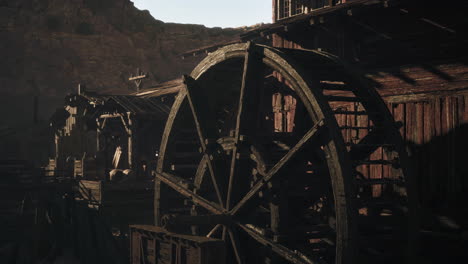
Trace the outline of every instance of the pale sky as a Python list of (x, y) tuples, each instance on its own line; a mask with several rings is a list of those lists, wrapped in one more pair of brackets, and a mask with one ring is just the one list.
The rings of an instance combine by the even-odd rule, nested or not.
[(149, 10), (152, 16), (156, 19), (166, 22), (171, 22), (189, 24), (201, 24), (210, 27), (234, 27), (247, 26), (259, 23), (271, 23), (272, 17), (272, 1), (270, 0), (177, 0), (132, 0), (137, 8), (144, 10)]

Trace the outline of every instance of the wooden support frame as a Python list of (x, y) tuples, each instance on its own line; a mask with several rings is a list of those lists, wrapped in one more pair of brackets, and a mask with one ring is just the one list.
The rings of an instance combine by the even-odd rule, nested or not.
[[(281, 202), (281, 192), (275, 191), (282, 182), (277, 180), (290, 161), (301, 162), (299, 153), (318, 155), (317, 160), (307, 160), (307, 164), (323, 162), (319, 170), (323, 169), (330, 178), (330, 185), (319, 189), (334, 190), (325, 194), (325, 200), (333, 200), (332, 218), (335, 224), (332, 228), (333, 239), (320, 239), (335, 250), (334, 259), (330, 260), (340, 264), (355, 260), (355, 247), (361, 246), (356, 240), (365, 223), (358, 227), (357, 223), (362, 219), (357, 217), (362, 205), (377, 211), (382, 209), (366, 203), (365, 196), (359, 197), (354, 192), (355, 185), (364, 186), (386, 185), (411, 187), (407, 180), (401, 182), (362, 175), (362, 179), (356, 180), (359, 166), (407, 166), (401, 139), (386, 106), (375, 90), (356, 73), (336, 57), (321, 51), (287, 50), (279, 51), (250, 43), (227, 46), (211, 54), (195, 68), (187, 82), (188, 88), (178, 95), (166, 128), (160, 152), (163, 158), (159, 161), (156, 188), (161, 188), (161, 183), (168, 186), (181, 196), (189, 199), (188, 203), (205, 209), (217, 218), (220, 214), (228, 218), (230, 223), (212, 222), (207, 231), (207, 237), (217, 236), (222, 231), (221, 238), (229, 243), (232, 255), (237, 263), (244, 263), (245, 249), (239, 241), (238, 231), (268, 248), (279, 257), (293, 263), (315, 263), (300, 252), (295, 252), (282, 242), (282, 233), (280, 208), (267, 207), (272, 204), (282, 206), (288, 203)], [(254, 89), (262, 90), (262, 85), (255, 80), (271, 76), (278, 74), (291, 90), (303, 109), (303, 115), (310, 117), (310, 122), (303, 125), (288, 146), (274, 162), (263, 158), (261, 152), (250, 147), (255, 147), (255, 126), (249, 123), (249, 115), (257, 114), (255, 107), (249, 106), (249, 99), (257, 103), (259, 98)], [(164, 159), (170, 144), (169, 137), (182, 104), (189, 104), (190, 112), (195, 121), (196, 135), (201, 146), (202, 157), (196, 166), (197, 170), (184, 175), (185, 179), (164, 172)], [(202, 104), (202, 92), (208, 93), (220, 85), (217, 81), (209, 82), (203, 80), (204, 74), (216, 72), (235, 72), (239, 79), (223, 77), (233, 83), (229, 88), (235, 96), (229, 119), (230, 124), (220, 136), (219, 140), (207, 135), (212, 127), (210, 114), (200, 114), (208, 104)], [(220, 176), (229, 180), (221, 187), (227, 187), (226, 204), (221, 203), (212, 193), (217, 193), (214, 188), (201, 190), (201, 182), (212, 156), (205, 153), (215, 141), (227, 155), (220, 154), (216, 157), (226, 164), (223, 170), (212, 170), (215, 179)], [(247, 158), (250, 153), (249, 165), (243, 167), (251, 170), (250, 187), (233, 189), (242, 184), (246, 171), (237, 170)], [(260, 214), (249, 214), (258, 211), (269, 214), (269, 220), (262, 219), (261, 227), (254, 226), (244, 220), (248, 214), (250, 221)], [(395, 151), (391, 161), (381, 155), (375, 160), (373, 152), (391, 145)], [(315, 65), (312, 70), (300, 68), (289, 56)], [(338, 116), (343, 114), (355, 117), (349, 124), (338, 125)], [(161, 216), (160, 199), (165, 199), (158, 193), (155, 198), (156, 215)], [(333, 111), (332, 107), (337, 103), (350, 104), (354, 107)], [(359, 136), (349, 144), (345, 143), (344, 133)], [(331, 232), (318, 228), (313, 236), (328, 236)], [(412, 203), (401, 200), (403, 206), (414, 207)], [(198, 215), (190, 215), (189, 222), (197, 219)], [(306, 74), (320, 79), (309, 80)], [(335, 91), (344, 92), (346, 96), (337, 95)], [(315, 182), (306, 188), (317, 187)], [(402, 169), (402, 175), (407, 175), (408, 171)], [(383, 171), (382, 167), (371, 171)], [(301, 186), (295, 191), (307, 189)], [(240, 70), (231, 71), (234, 66)], [(203, 92), (200, 85), (206, 86)], [(224, 62), (234, 60), (232, 64)], [(227, 64), (230, 68), (223, 68)], [(287, 185), (280, 187), (287, 189)]]

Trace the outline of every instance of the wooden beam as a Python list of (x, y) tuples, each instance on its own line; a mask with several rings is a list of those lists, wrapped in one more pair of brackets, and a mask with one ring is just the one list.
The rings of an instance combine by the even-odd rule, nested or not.
[(163, 227), (170, 231), (172, 229), (178, 229), (179, 226), (203, 225), (217, 225), (219, 224), (229, 226), (227, 225), (231, 225), (231, 217), (227, 215), (223, 214), (217, 214), (213, 215), (198, 215), (194, 216), (180, 215), (171, 215), (163, 219), (162, 223)]
[(222, 226), (221, 224), (217, 224), (206, 236), (206, 237), (211, 238)]
[(234, 178), (236, 174), (236, 168), (238, 150), (237, 146), (240, 140), (241, 135), (251, 135), (252, 129), (256, 129), (252, 125), (256, 123), (257, 120), (253, 120), (249, 119), (252, 115), (258, 105), (253, 101), (257, 98), (257, 92), (261, 89), (264, 80), (263, 59), (262, 54), (255, 53), (255, 46), (249, 41), (244, 59), (243, 73), (240, 91), (234, 139), (234, 147), (231, 162), (227, 196), (226, 207), (227, 211), (231, 208), (231, 204), (233, 193)]
[(243, 258), (243, 254), (242, 256), (241, 251), (239, 240), (235, 233), (230, 229), (232, 228), (228, 228), (228, 231), (231, 242), (236, 259), (238, 264), (242, 264), (246, 262), (245, 261)]
[(281, 245), (274, 242), (270, 239), (258, 233), (253, 229), (247, 225), (238, 224), (241, 229), (242, 229), (254, 239), (261, 244), (270, 248), (274, 252), (288, 261), (295, 264), (314, 264), (316, 263), (297, 251), (293, 251)]
[(233, 216), (234, 215), (265, 186), (290, 159), (316, 134), (324, 125), (324, 121), (321, 120), (315, 124), (303, 137), (275, 166), (269, 171), (267, 175), (254, 185), (253, 187), (244, 197), (230, 212)]
[(132, 81), (143, 79), (148, 77), (147, 76), (146, 73), (145, 75), (142, 75), (131, 77), (127, 80)]
[(108, 118), (118, 118), (122, 116), (123, 115), (119, 113), (116, 113), (112, 114), (103, 114), (98, 117), (105, 119)]
[(208, 162), (207, 159), (209, 159), (205, 154), (202, 158), (202, 159), (198, 166), (195, 177), (194, 178), (194, 184), (195, 188), (199, 189), (201, 186), (202, 185), (204, 176), (206, 172)]
[(420, 92), (408, 94), (396, 95), (383, 95), (382, 98), (388, 103), (402, 103), (422, 101), (430, 101), (441, 97), (450, 96), (468, 96), (468, 89), (457, 89), (455, 90), (436, 91)]
[[(207, 145), (205, 139), (214, 138), (215, 128), (215, 121), (208, 118), (214, 113), (209, 113), (205, 103), (206, 98), (203, 93), (202, 89), (201, 89), (193, 78), (189, 76), (184, 76), (184, 83), (185, 85), (187, 98), (192, 112), (195, 124), (201, 147), (203, 152), (206, 157), (207, 166), (213, 186), (215, 190), (218, 201), (221, 206), (224, 206), (224, 203), (219, 186), (216, 179), (214, 167), (209, 157), (209, 153), (207, 153)], [(205, 117), (203, 120), (199, 119), (199, 115)]]
[(176, 191), (182, 195), (192, 200), (192, 202), (198, 205), (215, 214), (219, 214), (219, 215), (227, 213), (223, 208), (209, 201), (190, 190), (189, 185), (185, 180), (174, 175), (169, 174), (164, 172), (162, 173), (156, 173), (156, 178), (161, 181), (168, 185)]

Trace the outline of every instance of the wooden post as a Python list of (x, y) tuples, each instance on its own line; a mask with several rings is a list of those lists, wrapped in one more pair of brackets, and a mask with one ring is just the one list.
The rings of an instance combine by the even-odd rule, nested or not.
[(278, 20), (282, 18), (281, 14), (281, 10), (282, 4), (281, 6), (281, 1), (285, 1), (283, 0), (277, 0), (276, 3), (276, 19)]
[(137, 92), (139, 92), (140, 88), (141, 88), (142, 80), (148, 77), (148, 75), (141, 72), (139, 68), (137, 68), (136, 75), (137, 76), (132, 76), (127, 80), (131, 81), (135, 81), (133, 82), (135, 83)]
[(135, 137), (136, 135), (134, 130), (135, 126), (135, 121), (137, 120), (133, 120), (130, 112), (127, 113), (128, 124), (127, 128), (126, 128), (128, 136), (128, 161), (129, 167), (132, 171), (136, 169), (135, 164), (135, 156), (134, 158), (136, 144), (135, 143)]
[(274, 24), (277, 20), (277, 12), (278, 14), (277, 2), (280, 0), (272, 0), (272, 21)]

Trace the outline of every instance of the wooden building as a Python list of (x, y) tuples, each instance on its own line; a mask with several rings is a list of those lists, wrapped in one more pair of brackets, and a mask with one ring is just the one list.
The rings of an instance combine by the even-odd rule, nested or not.
[[(77, 102), (56, 115), (61, 117), (61, 134), (71, 137), (74, 129), (81, 145), (53, 161), (59, 166), (59, 160), (73, 160), (74, 176), (81, 176), (79, 198), (112, 216), (127, 224), (134, 220), (135, 195), (142, 194), (130, 184), (117, 184), (115, 176), (145, 178), (158, 153), (155, 175), (154, 218), (157, 227), (133, 226), (131, 238), (132, 263), (157, 262), (159, 253), (172, 263), (198, 263), (199, 258), (188, 261), (190, 254), (202, 256), (204, 245), (196, 245), (199, 241), (217, 244), (213, 249), (226, 247), (226, 252), (217, 252), (230, 263), (355, 263), (401, 263), (415, 259), (431, 261), (431, 255), (421, 257), (416, 247), (421, 233), (449, 239), (451, 250), (460, 248), (464, 230), (468, 185), (464, 161), (468, 140), (465, 134), (468, 112), (467, 20), (461, 1), (442, 6), (440, 1), (404, 0), (272, 0), (273, 23), (245, 33), (225, 47), (215, 46), (188, 52), (184, 56), (212, 51), (185, 79), (165, 84), (160, 88), (129, 95), (77, 95), (69, 102)], [(180, 92), (168, 102), (162, 102), (161, 95)], [(85, 142), (90, 130), (93, 140), (89, 147)], [(176, 226), (177, 235), (166, 231), (172, 226)], [(259, 45), (270, 41), (272, 47)], [(58, 153), (66, 147), (56, 147)]]
[(150, 179), (150, 170), (154, 170), (154, 164), (157, 159), (160, 137), (154, 136), (161, 133), (173, 99), (166, 96), (179, 90), (180, 81), (176, 80), (155, 87), (149, 88), (137, 93), (125, 95), (99, 94), (82, 90), (65, 98), (65, 106), (57, 110), (51, 119), (50, 125), (55, 132), (55, 136), (53, 154), (48, 166), (50, 172), (54, 171), (56, 176), (61, 175), (72, 176), (80, 179), (110, 181), (110, 173), (115, 177), (116, 172), (131, 171), (134, 177), (142, 179)]
[(66, 96), (64, 107), (56, 111), (51, 120), (51, 127), (55, 133), (53, 153), (46, 170), (49, 179), (65, 178), (72, 179), (74, 203), (69, 209), (73, 211), (75, 248), (80, 260), (89, 263), (101, 263), (109, 261), (117, 263), (125, 263), (125, 259), (128, 255), (126, 244), (130, 224), (152, 224), (153, 220), (154, 175), (150, 172), (155, 169), (161, 136), (175, 94), (180, 89), (181, 81), (175, 80), (133, 93), (123, 95), (109, 94), (100, 94), (79, 89), (77, 93)]
[(75, 161), (80, 162), (95, 156), (97, 151), (96, 137), (96, 118), (103, 103), (104, 103), (105, 97), (94, 94), (79, 91), (76, 95), (70, 95), (65, 98), (65, 103), (63, 108), (58, 109), (50, 119), (50, 125), (54, 133), (54, 146), (52, 152), (53, 153), (47, 168), (49, 175), (60, 176), (68, 176), (75, 175), (78, 171), (75, 174)]
[[(452, 1), (450, 5), (437, 1), (320, 0), (273, 0), (273, 17), (274, 23), (241, 36), (242, 40), (270, 39), (274, 47), (280, 48), (321, 50), (336, 55), (358, 71), (377, 87), (377, 91), (385, 100), (396, 121), (401, 123), (401, 132), (405, 139), (413, 161), (419, 184), (420, 201), (428, 208), (463, 207), (467, 199), (468, 181), (466, 177), (467, 171), (462, 164), (467, 151), (466, 126), (468, 119), (468, 68), (466, 64), (467, 54), (467, 20), (463, 10), (466, 5), (463, 1)], [(345, 115), (341, 115), (342, 124), (365, 124), (366, 120), (351, 120)], [(353, 108), (353, 104), (342, 104), (335, 107), (349, 110)]]
[[(408, 207), (403, 207), (411, 224), (407, 230), (417, 233), (412, 237), (423, 238), (422, 249), (429, 254), (420, 257), (428, 262), (437, 261), (436, 255), (445, 260), (449, 251), (451, 256), (466, 256), (461, 250), (466, 244), (464, 237), (468, 229), (466, 219), (468, 196), (467, 170), (463, 163), (468, 149), (466, 133), (468, 114), (467, 19), (465, 13), (466, 5), (465, 1), (452, 1), (448, 4), (441, 1), (398, 0), (272, 0), (273, 22), (241, 35), (221, 48), (222, 44), (186, 52), (182, 56), (209, 54), (191, 74), (195, 82), (185, 85), (192, 110), (203, 109), (203, 105), (196, 105), (200, 91), (216, 93), (215, 89), (209, 90), (210, 85), (228, 88), (242, 78), (241, 92), (248, 86), (247, 82), (266, 72), (264, 84), (257, 79), (249, 88), (270, 89), (265, 99), (258, 95), (255, 102), (264, 106), (259, 119), (272, 120), (274, 137), (292, 136), (306, 116), (299, 105), (304, 102), (292, 77), (296, 68), (311, 84), (308, 89), (329, 106), (343, 138), (345, 149), (353, 161), (351, 174), (357, 186), (363, 178), (370, 185), (357, 188), (357, 195), (349, 199), (360, 204), (367, 194), (376, 204), (384, 200), (390, 189), (411, 200)], [(402, 245), (404, 239), (384, 245), (378, 250), (367, 250), (378, 244), (366, 236), (380, 232), (365, 229), (378, 225), (375, 216), (385, 217), (390, 210), (379, 210), (370, 206), (358, 206), (356, 221), (359, 227), (359, 242), (349, 244), (358, 245), (361, 258), (370, 252), (381, 258), (359, 259), (366, 263), (400, 263), (397, 258), (392, 260), (391, 245)], [(202, 207), (214, 214), (232, 214), (224, 207), (211, 207), (216, 201), (208, 203), (191, 191), (191, 178), (180, 172), (168, 173), (162, 161), (157, 179), (193, 202), (194, 206)], [(378, 119), (374, 114), (388, 111), (394, 119), (382, 129), (383, 134), (394, 129), (399, 130), (406, 150), (395, 156), (395, 148), (386, 142), (374, 143)], [(295, 255), (265, 238), (268, 231), (276, 234), (272, 224), (254, 231), (237, 224), (257, 241), (286, 258)], [(338, 251), (335, 261), (339, 263), (349, 261), (346, 250)], [(378, 146), (369, 148), (365, 159), (355, 149), (357, 145)], [(406, 191), (388, 183), (405, 179)], [(359, 76), (359, 85), (349, 88), (350, 76)], [(244, 69), (242, 77), (235, 79), (223, 73), (238, 74)], [(156, 207), (156, 217), (170, 211)], [(371, 86), (378, 96), (362, 92)], [(162, 190), (156, 197), (156, 203), (165, 198)], [(287, 61), (281, 61), (282, 56), (290, 58), (294, 63), (291, 67)], [(242, 141), (240, 137), (229, 134), (224, 137)], [(371, 109), (370, 105), (382, 103), (384, 107)], [(303, 260), (288, 260), (294, 263), (313, 263)], [(267, 64), (268, 71), (261, 68), (262, 63)], [(348, 77), (340, 77), (344, 68)], [(400, 222), (388, 230), (403, 226)], [(437, 253), (435, 248), (444, 248), (443, 252)], [(187, 174), (201, 175), (198, 170)], [(268, 42), (273, 48), (261, 45)], [(245, 60), (244, 67), (237, 61)], [(209, 235), (217, 231), (218, 224)], [(420, 251), (409, 249), (412, 254)], [(406, 151), (410, 156), (406, 163)]]

